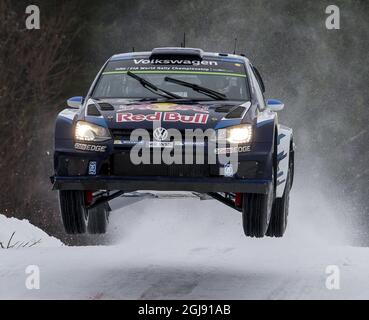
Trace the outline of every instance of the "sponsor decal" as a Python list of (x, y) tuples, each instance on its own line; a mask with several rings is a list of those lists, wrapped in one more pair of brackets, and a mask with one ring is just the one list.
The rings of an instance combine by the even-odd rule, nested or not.
[(114, 140), (114, 145), (127, 145), (138, 144), (143, 143), (143, 141), (133, 140)]
[(208, 120), (209, 116), (206, 114), (199, 114), (197, 113), (193, 115), (182, 115), (176, 112), (166, 112), (168, 113), (164, 113), (163, 121), (168, 122), (180, 122), (185, 123), (202, 124), (206, 124)]
[[(149, 70), (144, 70), (144, 67), (140, 68), (137, 72), (134, 68), (130, 68), (130, 70), (138, 74), (163, 74), (167, 75), (170, 74), (205, 75), (215, 75), (226, 76), (239, 77), (246, 78), (246, 75), (242, 73), (227, 72), (227, 70), (219, 70), (215, 71), (203, 68), (196, 68), (196, 70), (191, 70), (186, 67), (176, 67), (172, 66), (170, 67), (160, 67), (163, 68), (168, 68), (168, 70), (159, 70), (158, 71), (159, 67), (156, 68), (152, 67), (146, 67), (151, 69)], [(102, 73), (104, 75), (127, 74), (127, 68), (117, 68), (113, 71), (106, 71)], [(202, 69), (204, 71), (198, 71)]]
[(251, 150), (251, 146), (234, 146), (234, 147), (216, 148), (215, 150), (215, 154), (220, 155), (235, 153), (239, 153), (250, 152)]
[(196, 146), (203, 147), (205, 146), (205, 142), (182, 141), (178, 141), (170, 142), (166, 142), (162, 144), (162, 145), (149, 142), (133, 140), (114, 140), (114, 145), (118, 145), (125, 146), (125, 145), (130, 146), (139, 144), (144, 145), (149, 148), (158, 146), (159, 147), (164, 147), (183, 146)]
[(231, 163), (227, 164), (224, 167), (224, 176), (227, 177), (233, 177), (234, 173), (233, 167)]
[(89, 163), (88, 174), (91, 175), (96, 175), (97, 171), (97, 162), (95, 161), (90, 161)]
[(107, 148), (107, 146), (97, 145), (88, 144), (80, 143), (75, 143), (74, 147), (76, 148), (74, 149), (85, 151), (101, 152), (105, 152)]
[(152, 122), (157, 121), (161, 121), (162, 117), (162, 113), (161, 112), (157, 112), (153, 114), (143, 115), (145, 114), (120, 113), (116, 113), (116, 122), (120, 123), (125, 122), (135, 122), (150, 121)]
[(162, 112), (171, 111), (191, 111), (198, 112), (209, 113), (209, 108), (205, 106), (187, 105), (181, 105), (170, 103), (158, 103), (154, 104), (142, 104), (136, 105), (120, 106), (118, 110), (119, 111), (145, 110), (158, 111)]
[(146, 143), (146, 147), (149, 148), (173, 148), (174, 144), (173, 142), (155, 141), (150, 141)]
[(170, 64), (177, 65), (183, 65), (204, 66), (218, 66), (218, 62), (216, 61), (204, 60), (196, 60), (176, 59), (135, 59), (133, 60), (135, 65), (146, 65), (153, 64), (172, 65)]
[(156, 113), (146, 115), (142, 114), (122, 113), (116, 113), (116, 123), (133, 122), (138, 122), (149, 121), (153, 122), (157, 121), (170, 122), (179, 122), (189, 124), (206, 124), (208, 120), (209, 116), (208, 114), (203, 114), (197, 113), (193, 115), (183, 115), (179, 113), (175, 112), (154, 112)]

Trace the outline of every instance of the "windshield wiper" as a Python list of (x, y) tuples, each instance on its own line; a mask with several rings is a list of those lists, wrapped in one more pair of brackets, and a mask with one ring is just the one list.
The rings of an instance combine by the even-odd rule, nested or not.
[(156, 86), (150, 82), (139, 76), (135, 74), (128, 70), (127, 75), (137, 80), (142, 86), (150, 91), (163, 97), (169, 98), (172, 99), (181, 99), (182, 97), (167, 91)]
[(176, 79), (168, 77), (165, 77), (164, 81), (170, 82), (193, 89), (195, 91), (211, 97), (216, 100), (226, 100), (227, 96), (221, 93), (214, 90), (191, 83)]

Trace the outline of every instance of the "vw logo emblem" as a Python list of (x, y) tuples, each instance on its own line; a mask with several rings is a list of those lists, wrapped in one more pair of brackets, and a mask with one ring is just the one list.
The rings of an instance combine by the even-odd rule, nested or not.
[(155, 140), (159, 141), (163, 141), (167, 139), (168, 137), (168, 131), (164, 128), (160, 127), (156, 129), (155, 129), (153, 133), (153, 136)]

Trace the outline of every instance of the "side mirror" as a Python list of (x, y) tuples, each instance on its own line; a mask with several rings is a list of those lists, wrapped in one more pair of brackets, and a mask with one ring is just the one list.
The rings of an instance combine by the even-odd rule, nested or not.
[(67, 100), (67, 103), (68, 107), (76, 109), (82, 108), (81, 107), (83, 103), (83, 97), (77, 96), (78, 97), (73, 97)]
[(284, 103), (281, 102), (281, 101), (274, 99), (268, 99), (267, 102), (267, 106), (269, 110), (274, 111), (280, 111), (284, 109)]

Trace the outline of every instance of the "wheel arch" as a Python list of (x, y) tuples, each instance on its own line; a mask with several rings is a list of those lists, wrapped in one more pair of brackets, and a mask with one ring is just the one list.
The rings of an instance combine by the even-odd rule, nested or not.
[(294, 181), (295, 163), (295, 146), (293, 136), (293, 134), (290, 141), (290, 151), (289, 164), (291, 179), (291, 188), (292, 186)]
[(73, 139), (73, 130), (71, 130), (71, 128), (74, 124), (76, 118), (78, 114), (79, 110), (75, 109), (65, 109), (59, 113), (56, 119), (55, 124), (54, 134), (55, 140), (55, 145), (57, 148), (57, 144), (58, 140), (65, 139)]
[(277, 156), (277, 186), (276, 197), (281, 198), (284, 192), (286, 184), (287, 176), (291, 162), (294, 163), (294, 149), (291, 149), (291, 147), (294, 147), (293, 140), (293, 132), (291, 128), (286, 127), (282, 125), (278, 125), (277, 128), (277, 151), (278, 149)]

